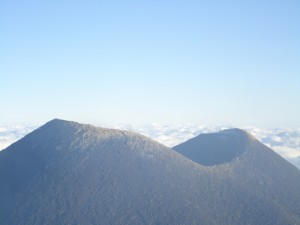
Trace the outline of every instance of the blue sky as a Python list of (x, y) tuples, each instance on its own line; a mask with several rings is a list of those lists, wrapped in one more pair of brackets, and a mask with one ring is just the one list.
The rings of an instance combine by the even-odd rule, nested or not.
[(0, 3), (0, 100), (1, 104), (0, 117), (1, 122), (44, 122), (56, 117), (80, 122), (119, 123), (203, 123), (211, 125), (229, 124), (236, 126), (250, 125), (264, 127), (300, 127), (300, 2), (287, 0), (283, 1), (254, 0), (248, 1), (97, 1), (90, 0), (86, 1), (25, 1), (3, 0)]

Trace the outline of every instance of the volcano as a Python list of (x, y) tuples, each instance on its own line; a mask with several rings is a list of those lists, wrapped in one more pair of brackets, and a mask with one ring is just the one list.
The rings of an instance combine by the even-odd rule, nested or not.
[(300, 224), (300, 172), (296, 168), (244, 131), (235, 129), (208, 135), (201, 135), (172, 149), (164, 146), (144, 136), (127, 131), (101, 128), (69, 121), (54, 119), (0, 152), (0, 224), (18, 225), (23, 224), (102, 224), (106, 225), (143, 224), (178, 224), (229, 225), (246, 224), (265, 225)]

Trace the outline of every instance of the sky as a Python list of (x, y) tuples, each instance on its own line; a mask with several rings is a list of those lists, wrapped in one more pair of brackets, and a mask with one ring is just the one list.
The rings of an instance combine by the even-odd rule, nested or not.
[(198, 123), (212, 125), (220, 125), (272, 127), (300, 128), (300, 1), (284, 0), (280, 1), (262, 0), (240, 1), (236, 0), (192, 1), (155, 1), (98, 1), (94, 0), (80, 1), (74, 0), (28, 1), (0, 0), (0, 122), (5, 123), (15, 123), (19, 122), (34, 123), (46, 122), (54, 118), (58, 118), (88, 123), (108, 123), (112, 124), (125, 123)]

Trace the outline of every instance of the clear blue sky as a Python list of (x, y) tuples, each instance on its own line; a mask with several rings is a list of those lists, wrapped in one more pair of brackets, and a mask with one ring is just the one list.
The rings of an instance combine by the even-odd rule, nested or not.
[(300, 1), (283, 0), (213, 1), (155, 1), (98, 1), (94, 0), (80, 1), (72, 0), (32, 1), (1, 0), (0, 8), (0, 122), (45, 122), (55, 117), (83, 122), (120, 123), (181, 123), (230, 124), (238, 126), (251, 125), (263, 127), (300, 127)]

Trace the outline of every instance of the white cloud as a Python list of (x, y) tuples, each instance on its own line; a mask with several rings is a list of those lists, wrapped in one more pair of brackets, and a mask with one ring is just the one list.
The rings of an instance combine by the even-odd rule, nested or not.
[(4, 124), (0, 124), (0, 150), (2, 150), (23, 137), (35, 129), (40, 125), (37, 124), (9, 124), (11, 125)]
[(128, 130), (145, 135), (167, 146), (172, 147), (194, 137), (202, 133), (209, 133), (218, 131), (223, 129), (230, 128), (227, 126), (218, 126), (212, 127), (204, 125), (180, 124), (173, 125), (171, 124), (164, 125), (160, 124), (146, 124), (144, 125), (122, 125), (110, 126), (111, 128)]
[[(167, 146), (172, 147), (198, 135), (202, 133), (209, 133), (218, 131), (223, 129), (232, 128), (229, 126), (217, 126), (213, 127), (202, 125), (192, 125), (188, 124), (178, 125), (168, 125), (150, 124), (145, 125), (136, 125), (128, 126), (124, 125), (112, 126), (112, 128), (130, 130), (135, 132), (140, 133), (153, 139)], [(247, 131), (253, 135), (280, 155), (300, 168), (300, 128), (296, 129), (288, 129), (282, 128), (278, 129), (263, 129), (255, 127), (244, 127), (240, 128)]]
[(300, 151), (299, 149), (295, 149), (284, 146), (280, 146), (280, 147), (275, 146), (273, 147), (272, 148), (272, 149), (285, 158), (295, 158), (300, 156)]
[(268, 129), (270, 130), (265, 129), (253, 128), (246, 128), (247, 132), (248, 131), (258, 138), (258, 139), (271, 148), (279, 154), (285, 158), (290, 159), (300, 156), (300, 129), (289, 129), (285, 128), (275, 129)]

